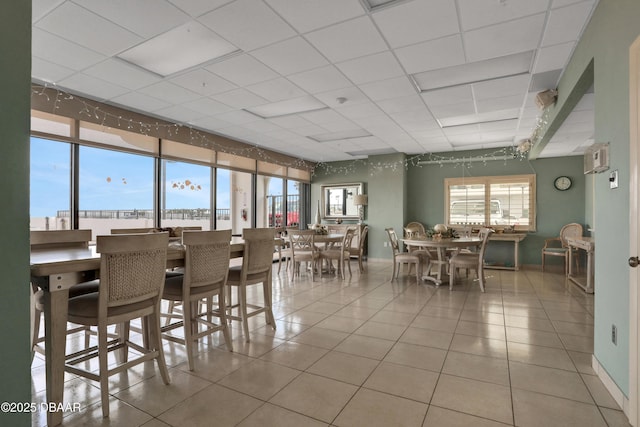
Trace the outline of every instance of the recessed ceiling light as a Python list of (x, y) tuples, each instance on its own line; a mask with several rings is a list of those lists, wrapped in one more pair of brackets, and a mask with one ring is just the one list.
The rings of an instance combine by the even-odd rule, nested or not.
[(119, 58), (162, 76), (166, 76), (230, 54), (239, 50), (235, 46), (222, 39), (209, 29), (195, 21), (190, 21), (165, 33), (161, 34), (119, 54)]
[(245, 109), (247, 111), (262, 118), (271, 118), (306, 112), (321, 110), (328, 108), (325, 104), (321, 102), (312, 96), (306, 96), (302, 97), (258, 106)]
[(534, 51), (525, 52), (477, 62), (465, 64), (413, 74), (412, 77), (417, 88), (421, 92), (480, 82), (529, 73), (533, 59)]
[(357, 129), (355, 130), (341, 131), (309, 136), (307, 137), (317, 142), (324, 142), (340, 140), (357, 138), (373, 136), (365, 130), (361, 129)]
[(385, 8), (395, 3), (400, 3), (407, 0), (361, 0), (364, 5), (368, 10), (373, 11), (383, 8)]
[(441, 128), (470, 125), (472, 124), (489, 123), (510, 120), (517, 119), (518, 117), (519, 109), (509, 109), (469, 115), (451, 117), (436, 119)]

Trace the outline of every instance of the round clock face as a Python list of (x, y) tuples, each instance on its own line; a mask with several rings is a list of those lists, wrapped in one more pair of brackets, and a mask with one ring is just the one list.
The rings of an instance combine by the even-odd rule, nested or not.
[(561, 176), (557, 178), (556, 178), (554, 182), (554, 184), (555, 188), (562, 191), (567, 190), (571, 187), (572, 183), (571, 179), (569, 177), (565, 176)]

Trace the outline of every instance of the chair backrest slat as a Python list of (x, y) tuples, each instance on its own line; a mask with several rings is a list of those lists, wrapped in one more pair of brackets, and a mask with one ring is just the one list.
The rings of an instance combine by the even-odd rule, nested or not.
[(185, 283), (189, 283), (192, 288), (198, 287), (209, 286), (217, 284), (225, 284), (228, 274), (230, 255), (230, 243), (232, 236), (231, 230), (221, 230), (217, 231), (185, 231), (182, 237), (182, 241), (186, 248), (185, 259)]

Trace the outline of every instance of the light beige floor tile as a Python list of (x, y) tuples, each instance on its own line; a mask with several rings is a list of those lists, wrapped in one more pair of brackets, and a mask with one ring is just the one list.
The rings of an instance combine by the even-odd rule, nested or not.
[(438, 406), (505, 423), (512, 423), (513, 418), (511, 400), (511, 395), (509, 387), (463, 378), (442, 374), (437, 384), (431, 404)]
[(593, 337), (588, 337), (573, 335), (563, 334), (559, 334), (562, 343), (567, 350), (569, 350), (587, 353), (593, 353)]
[(446, 351), (430, 347), (401, 343), (397, 343), (390, 351), (385, 358), (384, 361), (422, 369), (427, 369), (436, 372), (440, 372), (442, 368), (446, 355)]
[(334, 348), (337, 351), (379, 360), (382, 360), (393, 346), (396, 343), (393, 341), (366, 336), (358, 335), (351, 335)]
[(263, 400), (267, 400), (300, 374), (299, 370), (288, 368), (288, 367), (261, 360), (255, 360), (243, 368), (233, 372), (218, 382), (218, 384)]
[(170, 427), (169, 424), (167, 424), (156, 418), (153, 419), (143, 424), (142, 427)]
[(320, 347), (327, 349), (332, 349), (345, 339), (349, 334), (342, 332), (317, 327), (313, 327), (298, 335), (290, 340), (292, 341)]
[(541, 308), (537, 308), (519, 305), (504, 305), (504, 312), (505, 316), (515, 316), (536, 318), (543, 319), (549, 319), (547, 314), (545, 310)]
[(593, 337), (594, 332), (594, 328), (592, 324), (578, 323), (561, 321), (557, 320), (551, 320), (556, 330), (560, 334), (577, 335), (587, 337)]
[(555, 332), (552, 322), (547, 319), (542, 319), (534, 317), (526, 316), (505, 315), (505, 325), (509, 327), (525, 328), (544, 331), (551, 332)]
[(608, 408), (600, 408), (601, 412), (605, 419), (608, 426), (611, 427), (631, 427), (631, 426), (627, 417), (622, 411)]
[(317, 323), (315, 326), (328, 329), (335, 330), (348, 333), (351, 333), (360, 327), (365, 321), (365, 320), (353, 318), (354, 317), (346, 317), (333, 315)]
[(362, 335), (388, 340), (397, 341), (407, 328), (405, 325), (395, 325), (372, 321), (370, 320), (361, 325), (353, 334)]
[(279, 320), (280, 321), (276, 321), (276, 331), (269, 325), (265, 325), (259, 328), (254, 330), (253, 333), (258, 334), (274, 337), (279, 339), (286, 340), (298, 335), (311, 326), (298, 323)]
[(336, 351), (331, 351), (306, 370), (307, 372), (344, 382), (360, 386), (377, 366), (379, 362), (375, 360)]
[(171, 384), (165, 385), (159, 375), (146, 380), (120, 392), (114, 396), (119, 399), (153, 416), (157, 416), (173, 406), (211, 385), (211, 382), (179, 370), (171, 369)]
[(438, 379), (440, 374), (430, 371), (386, 362), (382, 362), (364, 383), (363, 387), (398, 396), (426, 403), (430, 401)]
[(421, 315), (444, 318), (457, 320), (460, 316), (462, 311), (461, 307), (462, 303), (459, 307), (445, 307), (433, 304), (427, 303), (424, 309), (420, 312), (420, 316)]
[(242, 354), (229, 352), (225, 350), (213, 350), (211, 351), (197, 354), (194, 359), (195, 367), (194, 371), (189, 371), (188, 363), (186, 362), (176, 367), (176, 368), (193, 375), (210, 381), (215, 382), (244, 365), (249, 363), (254, 359)]
[(263, 355), (285, 342), (284, 340), (260, 334), (251, 333), (250, 336), (250, 342), (246, 342), (245, 338), (241, 335), (237, 338), (233, 339), (232, 342), (234, 353), (243, 354), (252, 357), (259, 357)]
[(464, 309), (461, 315), (460, 320), (498, 325), (505, 326), (505, 316), (501, 313), (486, 312), (480, 311), (468, 310)]
[(602, 382), (597, 376), (593, 375), (584, 375), (583, 373), (582, 378), (587, 386), (596, 404), (601, 407), (605, 407), (610, 408), (616, 410), (622, 410), (613, 398)]
[(556, 369), (514, 362), (510, 362), (511, 387), (515, 388), (547, 394), (591, 404), (595, 404), (580, 375), (576, 372), (572, 372)]
[(490, 339), (505, 340), (505, 330), (504, 326), (498, 325), (493, 325), (485, 323), (472, 322), (468, 321), (460, 320), (456, 329), (455, 333), (460, 334), (477, 336)]
[(381, 310), (370, 319), (372, 321), (402, 326), (408, 326), (415, 318), (417, 314), (411, 313), (404, 313), (392, 311), (385, 310)]
[(330, 303), (321, 301), (317, 301), (305, 307), (304, 310), (309, 311), (328, 314), (330, 315), (335, 313), (343, 307), (342, 304)]
[(520, 328), (506, 327), (506, 334), (508, 342), (517, 342), (527, 344), (558, 348), (564, 348), (564, 347), (560, 339), (556, 333)]
[(298, 427), (302, 426), (315, 427), (329, 426), (327, 424), (277, 406), (267, 403), (264, 404), (241, 422), (237, 427)]
[[(119, 427), (140, 426), (150, 421), (153, 418), (148, 414), (130, 405), (115, 398), (111, 397), (109, 401), (110, 410), (108, 419), (106, 419), (109, 426)], [(101, 426), (105, 425), (105, 420), (102, 415), (102, 407), (100, 403), (95, 403), (80, 411), (68, 413), (63, 419), (63, 426), (84, 427)], [(46, 412), (40, 412), (44, 417), (46, 423)]]
[(262, 401), (219, 385), (213, 384), (186, 400), (180, 403), (157, 418), (173, 426), (209, 426), (213, 424), (217, 426), (231, 426), (237, 424), (261, 405)]
[(437, 331), (426, 329), (409, 327), (400, 338), (398, 341), (407, 343), (439, 348), (448, 350), (454, 333)]
[(439, 317), (420, 315), (415, 318), (415, 319), (409, 326), (445, 332), (454, 332), (457, 326), (458, 319), (452, 319)]
[(449, 351), (442, 372), (451, 375), (499, 384), (509, 386), (509, 370), (507, 360), (503, 359)]
[(492, 357), (507, 358), (507, 343), (502, 340), (494, 340), (475, 336), (455, 334), (451, 343), (450, 350), (467, 353)]
[(593, 316), (586, 312), (571, 312), (563, 310), (546, 310), (549, 319), (554, 320), (570, 322), (582, 323), (589, 324), (593, 324)]
[(304, 325), (311, 326), (316, 324), (329, 316), (331, 314), (314, 311), (308, 310), (306, 308), (301, 310), (296, 311), (283, 317), (282, 320), (289, 322), (299, 323)]
[(299, 370), (305, 370), (330, 350), (324, 348), (288, 341), (262, 356), (261, 359), (267, 361), (275, 363)]
[(334, 314), (346, 317), (351, 317), (364, 320), (367, 320), (377, 313), (380, 310), (377, 308), (373, 308), (353, 306), (349, 305), (339, 310)]
[(578, 372), (589, 375), (596, 375), (596, 373), (592, 367), (592, 359), (593, 355), (590, 353), (579, 352), (568, 350), (567, 352), (571, 358), (575, 365)]
[(386, 426), (402, 426), (404, 427), (421, 426), (427, 410), (428, 405), (399, 397), (390, 395), (372, 390), (364, 389), (360, 389), (342, 411), (333, 424), (337, 426), (371, 426), (375, 425)]
[(491, 420), (474, 416), (459, 412), (437, 407), (432, 405), (428, 410), (423, 427), (499, 427), (512, 426), (512, 424), (504, 424)]
[(566, 350), (557, 348), (538, 346), (513, 342), (508, 342), (507, 344), (509, 355), (509, 360), (529, 364), (572, 371), (576, 371), (574, 364)]
[(342, 409), (357, 391), (358, 387), (342, 382), (319, 376), (306, 373), (303, 373), (272, 398), (269, 402), (304, 415), (329, 423), (339, 414)]
[(574, 401), (524, 390), (513, 389), (513, 402), (516, 425), (524, 427), (554, 426), (573, 427), (605, 427), (606, 424), (596, 406)]

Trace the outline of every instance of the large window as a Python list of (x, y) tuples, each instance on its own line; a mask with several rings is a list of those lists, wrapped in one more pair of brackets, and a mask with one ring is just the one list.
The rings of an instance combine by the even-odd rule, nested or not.
[(30, 157), (30, 230), (57, 230), (70, 228), (70, 202), (71, 192), (70, 188), (71, 180), (71, 144), (43, 139), (33, 137), (31, 140)]
[(162, 160), (163, 173), (161, 219), (160, 217), (162, 227), (181, 227), (190, 226), (200, 227), (204, 230), (210, 230), (211, 226), (211, 167), (170, 160)]
[(259, 175), (258, 174), (256, 186), (256, 223), (258, 227), (279, 227), (284, 225), (284, 216), (283, 214), (285, 205), (284, 200), (284, 180), (281, 178)]
[(110, 234), (112, 228), (154, 228), (154, 161), (152, 157), (84, 146), (80, 146), (79, 165), (79, 228), (92, 230), (94, 238), (98, 235)]
[(287, 180), (287, 208), (286, 225), (290, 227), (296, 227), (300, 225), (301, 211), (301, 203), (300, 203), (303, 185), (301, 182), (291, 180)]
[(490, 226), (498, 228), (513, 227), (517, 230), (530, 231), (535, 231), (535, 175), (517, 175), (515, 176), (502, 176), (451, 178), (445, 180), (445, 216), (448, 224), (453, 226), (474, 225)]

